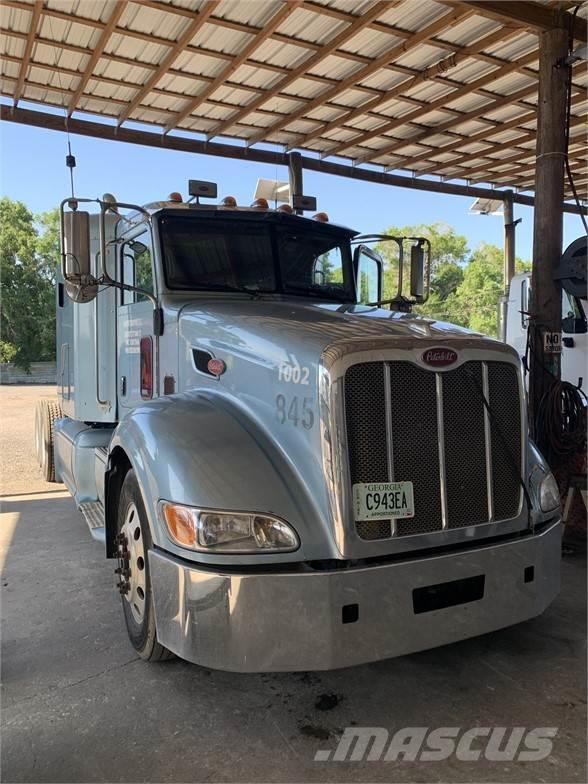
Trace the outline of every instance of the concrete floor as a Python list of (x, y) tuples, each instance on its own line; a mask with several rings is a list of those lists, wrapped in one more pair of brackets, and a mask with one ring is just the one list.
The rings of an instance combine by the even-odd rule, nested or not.
[[(585, 782), (586, 671), (585, 666), (586, 575), (584, 558), (577, 554), (564, 556), (562, 594), (542, 617), (510, 629), (432, 651), (357, 668), (322, 674), (239, 675), (207, 670), (177, 660), (153, 666), (138, 660), (127, 642), (111, 562), (106, 560), (62, 486), (43, 483), (33, 462), (32, 439), (34, 401), (52, 391), (48, 388), (3, 388), (0, 451), (4, 494), (0, 545), (4, 568), (2, 580), (2, 662), (4, 689), (2, 724), (2, 780), (36, 782), (316, 782), (471, 782)], [(543, 762), (460, 762), (453, 757), (443, 762), (314, 762), (317, 749), (333, 749), (343, 728), (352, 724), (396, 730), (403, 727), (559, 727), (552, 754)]]

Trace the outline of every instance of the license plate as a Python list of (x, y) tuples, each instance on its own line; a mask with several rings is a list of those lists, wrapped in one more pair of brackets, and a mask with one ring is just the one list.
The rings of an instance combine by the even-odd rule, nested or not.
[(378, 519), (410, 518), (414, 516), (413, 482), (408, 481), (403, 482), (381, 483), (361, 483), (353, 485), (353, 498), (355, 517), (355, 521), (364, 521)]

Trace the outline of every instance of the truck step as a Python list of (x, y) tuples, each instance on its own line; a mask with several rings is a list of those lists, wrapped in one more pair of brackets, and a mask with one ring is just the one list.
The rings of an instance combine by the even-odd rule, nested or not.
[(79, 508), (89, 528), (93, 538), (103, 543), (105, 542), (105, 529), (104, 510), (102, 502), (98, 501), (80, 502)]

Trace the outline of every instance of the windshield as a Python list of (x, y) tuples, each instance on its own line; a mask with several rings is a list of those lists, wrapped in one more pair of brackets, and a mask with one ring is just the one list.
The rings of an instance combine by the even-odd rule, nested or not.
[(344, 302), (355, 302), (355, 289), (349, 237), (345, 232), (321, 231), (320, 225), (293, 229), (275, 222), (243, 219), (172, 216), (160, 220), (165, 278), (168, 288), (176, 290), (208, 290), (245, 291), (253, 294), (276, 293), (315, 297)]

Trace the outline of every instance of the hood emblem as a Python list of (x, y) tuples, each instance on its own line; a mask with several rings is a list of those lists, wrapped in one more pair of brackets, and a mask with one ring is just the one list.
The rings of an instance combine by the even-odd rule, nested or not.
[(443, 347), (432, 347), (423, 352), (422, 357), (422, 361), (426, 364), (433, 367), (445, 367), (454, 364), (458, 359), (458, 353), (454, 350)]

